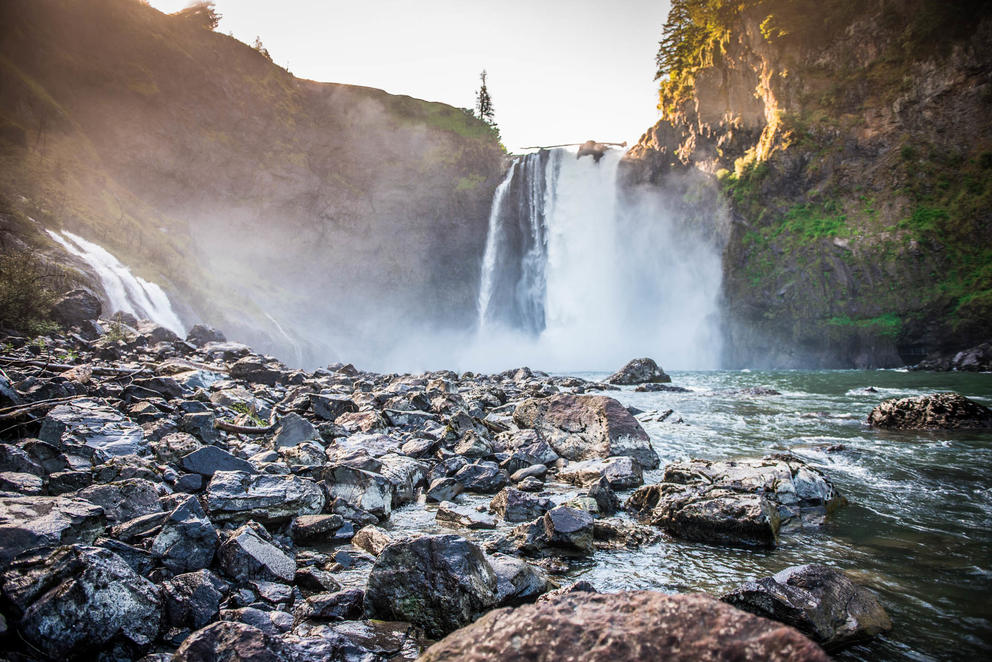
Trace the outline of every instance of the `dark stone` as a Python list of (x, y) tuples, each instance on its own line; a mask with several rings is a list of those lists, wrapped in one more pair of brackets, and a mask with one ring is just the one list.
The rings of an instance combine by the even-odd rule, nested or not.
[(198, 571), (180, 574), (161, 584), (161, 594), (166, 622), (172, 627), (198, 629), (215, 620), (219, 612), (221, 602), (229, 589), (228, 584), (206, 569)]
[(649, 383), (666, 383), (671, 381), (670, 377), (661, 369), (652, 358), (639, 358), (630, 361), (616, 373), (604, 380), (607, 383), (617, 385), (629, 385)]
[(329, 498), (343, 500), (353, 507), (381, 518), (388, 517), (392, 508), (394, 485), (382, 475), (342, 465), (325, 467), (322, 475)]
[(533, 565), (513, 556), (498, 555), (489, 559), (497, 580), (497, 607), (516, 606), (532, 602), (549, 590), (551, 586), (543, 572)]
[(435, 502), (452, 501), (465, 490), (464, 486), (454, 478), (450, 477), (442, 477), (434, 480), (430, 485), (426, 493), (427, 500)]
[(183, 456), (180, 461), (180, 466), (186, 471), (196, 473), (206, 477), (211, 477), (218, 471), (238, 471), (250, 473), (256, 472), (252, 464), (246, 460), (239, 458), (224, 450), (215, 446), (203, 446), (192, 452)]
[(80, 491), (76, 496), (102, 507), (107, 517), (112, 523), (123, 522), (144, 515), (161, 512), (163, 508), (159, 502), (159, 493), (155, 483), (137, 477), (125, 480), (90, 486)]
[(85, 500), (63, 497), (22, 496), (18, 497), (0, 497), (0, 565), (4, 564), (25, 551), (40, 547), (53, 547), (75, 543), (90, 544), (106, 529), (107, 522), (102, 508)]
[(316, 514), (314, 515), (302, 515), (294, 519), (291, 531), (291, 536), (295, 542), (311, 541), (333, 536), (334, 532), (338, 530), (345, 522), (339, 514)]
[(219, 564), (228, 576), (237, 580), (256, 579), (267, 581), (293, 581), (296, 571), (296, 562), (271, 542), (271, 537), (260, 525), (250, 522), (231, 533), (227, 540), (220, 547), (218, 554)]
[(49, 476), (48, 489), (50, 495), (55, 496), (80, 490), (92, 484), (93, 480), (91, 473), (83, 471), (64, 471), (54, 473)]
[(330, 621), (339, 621), (360, 619), (364, 614), (364, 606), (365, 592), (360, 589), (351, 589), (330, 593), (321, 593), (308, 597), (296, 612), (296, 617), (300, 620), (312, 619)]
[(300, 515), (310, 515), (322, 512), (325, 502), (324, 492), (315, 482), (293, 475), (283, 476), (264, 474), (252, 474), (235, 471), (218, 471), (213, 476), (206, 490), (206, 505), (211, 519), (216, 522), (243, 522), (251, 518), (264, 524), (287, 522)]
[(480, 461), (473, 464), (468, 464), (457, 471), (454, 475), (454, 479), (462, 485), (466, 491), (487, 494), (494, 494), (508, 484), (508, 478), (495, 462)]
[(572, 463), (559, 470), (557, 475), (560, 480), (580, 486), (591, 485), (605, 479), (611, 488), (615, 490), (625, 490), (643, 485), (643, 475), (641, 467), (632, 457), (622, 457), (613, 457), (601, 460), (589, 460)]
[(873, 409), (866, 420), (871, 427), (890, 429), (983, 429), (992, 428), (992, 410), (974, 401), (955, 393), (939, 393), (929, 395), (885, 401)]
[(212, 327), (201, 324), (195, 324), (189, 331), (186, 337), (186, 341), (198, 347), (202, 347), (210, 342), (225, 343), (227, 340), (223, 333)]
[(82, 288), (78, 288), (68, 292), (56, 302), (51, 311), (52, 318), (65, 326), (73, 326), (80, 325), (88, 321), (98, 319), (102, 311), (102, 306), (98, 297), (88, 290)]
[(289, 658), (287, 648), (279, 638), (269, 635), (257, 628), (239, 622), (219, 621), (191, 634), (177, 650), (172, 658), (172, 662), (283, 662)]
[(171, 513), (153, 542), (150, 550), (161, 559), (163, 566), (176, 573), (180, 573), (207, 568), (211, 564), (219, 543), (217, 531), (207, 517), (198, 500), (194, 497), (188, 497)]
[(549, 499), (532, 495), (513, 488), (504, 488), (491, 501), (489, 505), (490, 511), (496, 513), (506, 521), (511, 522), (527, 522), (538, 518), (554, 507), (553, 502)]
[(354, 412), (359, 411), (353, 400), (346, 396), (336, 395), (312, 394), (310, 397), (310, 406), (315, 415), (323, 419), (332, 422), (343, 413)]

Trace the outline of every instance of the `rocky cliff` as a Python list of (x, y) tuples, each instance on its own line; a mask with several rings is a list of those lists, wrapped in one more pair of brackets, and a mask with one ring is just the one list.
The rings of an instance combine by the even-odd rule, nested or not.
[(179, 15), (165, 15), (136, 0), (13, 0), (0, 4), (0, 208), (6, 250), (20, 242), (46, 247), (45, 229), (66, 229), (104, 246), (143, 277), (161, 283), (180, 304), (185, 322), (205, 321), (228, 328), (232, 335), (299, 363), (325, 362), (339, 353), (359, 362), (375, 348), (387, 347), (412, 329), (456, 328), (471, 324), (490, 199), (503, 171), (504, 153), (490, 128), (460, 109), (366, 88), (301, 80), (272, 62), (266, 54)]
[[(715, 240), (724, 241), (724, 323), (728, 366), (801, 367), (894, 366), (986, 341), (992, 313), (992, 69), (992, 21), (987, 3), (889, 0), (867, 2), (759, 0), (732, 3), (677, 1), (666, 33), (680, 37), (679, 50), (670, 49), (660, 89), (662, 118), (627, 155), (626, 174), (629, 183), (668, 186), (675, 191), (688, 218), (713, 228)], [(717, 221), (721, 207), (729, 210), (729, 226)]]

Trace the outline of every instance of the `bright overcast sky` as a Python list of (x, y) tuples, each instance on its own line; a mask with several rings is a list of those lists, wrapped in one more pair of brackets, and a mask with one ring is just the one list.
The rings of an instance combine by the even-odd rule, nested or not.
[[(598, 140), (634, 142), (657, 119), (654, 56), (669, 4), (668, 0), (503, 0), (492, 2), (464, 0), (214, 0), (223, 18), (218, 30), (251, 44), (258, 35), (278, 65), (287, 65), (296, 76), (322, 81), (358, 84), (461, 107), (473, 107), (481, 69), (486, 68), (497, 122), (507, 148)], [(151, 0), (150, 5), (168, 13), (184, 8), (190, 0)]]

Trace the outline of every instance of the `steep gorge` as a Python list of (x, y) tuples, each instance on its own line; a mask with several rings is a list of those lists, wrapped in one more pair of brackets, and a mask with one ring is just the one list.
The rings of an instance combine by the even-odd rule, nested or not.
[[(992, 310), (992, 63), (992, 21), (987, 3), (879, 0), (863, 3), (802, 0), (750, 0), (746, 2), (687, 2), (675, 3), (687, 11), (682, 32), (693, 39), (691, 54), (661, 81), (661, 118), (627, 154), (624, 175), (629, 187), (658, 186), (671, 190), (684, 218), (725, 241), (723, 294), (724, 362), (728, 367), (883, 367), (915, 362), (929, 354), (952, 351), (987, 340)], [(720, 210), (729, 210), (729, 226)]]
[(414, 333), (472, 326), (490, 201), (504, 170), (504, 153), (490, 128), (461, 109), (366, 88), (298, 79), (255, 49), (178, 15), (164, 15), (137, 0), (13, 0), (0, 4), (0, 213), (5, 251), (26, 244), (57, 252), (43, 229), (68, 230), (105, 247), (142, 276), (160, 284), (175, 297), (185, 322), (205, 321), (282, 358), (314, 364), (338, 358), (366, 362)]

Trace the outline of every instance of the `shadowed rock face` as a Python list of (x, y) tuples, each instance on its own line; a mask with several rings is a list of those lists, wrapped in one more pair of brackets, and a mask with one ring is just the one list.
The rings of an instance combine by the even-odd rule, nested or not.
[(631, 456), (644, 468), (656, 468), (660, 462), (651, 445), (649, 437), (633, 416), (616, 400), (610, 397), (561, 394), (545, 398), (527, 400), (518, 405), (513, 414), (514, 421), (523, 428), (532, 428), (561, 456), (574, 461), (619, 456)]
[(992, 428), (992, 410), (978, 403), (956, 393), (940, 393), (929, 395), (885, 401), (873, 409), (866, 422), (872, 427), (894, 429), (981, 429)]
[(625, 366), (605, 380), (608, 383), (618, 385), (629, 385), (651, 383), (664, 383), (671, 382), (671, 378), (664, 371), (653, 359), (645, 357), (631, 360)]
[(502, 609), (491, 612), (472, 624), (450, 635), (427, 650), (421, 659), (425, 662), (547, 662), (573, 659), (588, 662), (618, 662), (630, 660), (709, 661), (827, 662), (829, 658), (819, 647), (794, 629), (735, 609), (703, 594), (667, 595), (654, 592), (638, 591), (614, 594), (568, 593), (543, 602), (514, 609)]

